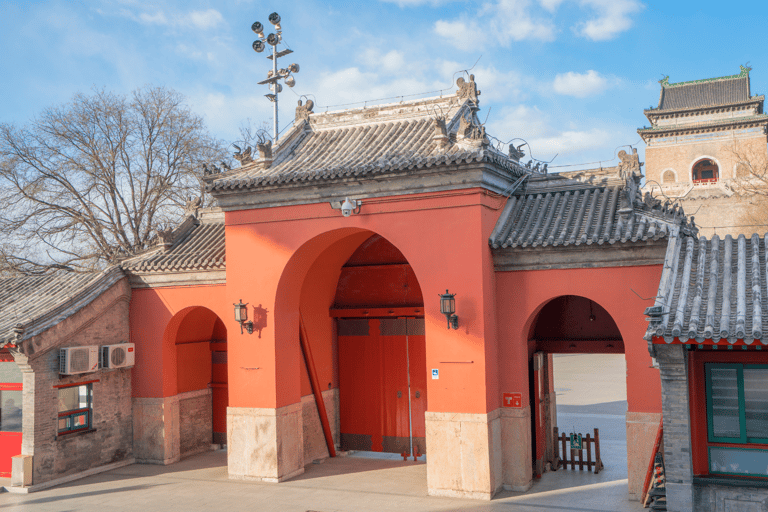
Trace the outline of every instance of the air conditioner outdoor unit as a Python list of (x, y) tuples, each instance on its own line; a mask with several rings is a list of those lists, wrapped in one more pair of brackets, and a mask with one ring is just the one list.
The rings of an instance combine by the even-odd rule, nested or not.
[(131, 343), (122, 343), (122, 344), (103, 346), (101, 348), (101, 366), (104, 368), (115, 368), (132, 367), (135, 363), (135, 344)]
[(60, 349), (59, 373), (65, 375), (69, 375), (93, 372), (98, 370), (98, 346), (83, 346), (81, 347), (70, 347)]

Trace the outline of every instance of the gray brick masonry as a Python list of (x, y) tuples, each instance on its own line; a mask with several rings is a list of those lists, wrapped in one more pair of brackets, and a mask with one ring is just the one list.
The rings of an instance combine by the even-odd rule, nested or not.
[(667, 483), (667, 511), (672, 512), (689, 512), (693, 510), (692, 464), (687, 369), (687, 354), (683, 345), (656, 345), (656, 356), (660, 368), (662, 389), (662, 406), (664, 422), (664, 459)]

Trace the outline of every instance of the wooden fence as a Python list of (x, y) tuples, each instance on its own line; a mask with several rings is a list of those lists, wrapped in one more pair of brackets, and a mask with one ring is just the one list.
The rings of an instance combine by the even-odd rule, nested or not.
[[(582, 448), (577, 450), (572, 450), (570, 444), (570, 437), (564, 433), (560, 435), (558, 427), (554, 427), (553, 432), (555, 460), (553, 462), (553, 471), (562, 467), (567, 469), (570, 463), (570, 469), (575, 470), (577, 466), (580, 471), (584, 471), (585, 466), (588, 472), (594, 468), (594, 474), (598, 474), (604, 467), (600, 454), (599, 431), (598, 427), (594, 429), (594, 438), (587, 434), (582, 437)], [(583, 459), (586, 452), (586, 460)]]

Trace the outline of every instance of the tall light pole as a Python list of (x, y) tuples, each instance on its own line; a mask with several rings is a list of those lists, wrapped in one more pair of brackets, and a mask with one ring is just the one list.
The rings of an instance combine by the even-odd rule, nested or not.
[(273, 142), (277, 143), (279, 130), (278, 127), (278, 96), (282, 89), (282, 85), (278, 82), (283, 79), (285, 84), (292, 88), (295, 84), (295, 78), (290, 74), (299, 72), (299, 65), (294, 63), (286, 68), (277, 69), (277, 59), (294, 52), (287, 48), (277, 52), (277, 46), (282, 40), (282, 31), (280, 23), (281, 19), (277, 12), (273, 12), (268, 18), (270, 23), (275, 26), (276, 33), (271, 33), (265, 37), (263, 25), (259, 22), (254, 22), (251, 28), (256, 34), (260, 38), (253, 42), (252, 46), (255, 51), (259, 53), (263, 52), (267, 45), (271, 45), (272, 53), (266, 57), (272, 61), (272, 69), (267, 73), (268, 78), (257, 83), (260, 85), (270, 84), (270, 89), (273, 93), (265, 95), (273, 104)]

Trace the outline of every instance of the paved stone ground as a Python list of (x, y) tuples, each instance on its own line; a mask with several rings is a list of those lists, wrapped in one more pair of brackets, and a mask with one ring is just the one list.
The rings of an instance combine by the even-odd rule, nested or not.
[[(626, 455), (624, 417), (626, 398), (621, 396), (623, 387), (614, 385), (592, 389), (592, 377), (584, 374), (594, 363), (593, 356), (559, 356), (555, 369), (556, 387), (560, 387), (558, 422), (563, 426), (572, 424), (578, 428), (598, 426), (601, 430), (606, 470), (599, 474), (566, 470), (547, 473), (526, 493), (503, 492), (490, 502), (432, 497), (426, 495), (426, 463), (356, 457), (340, 457), (307, 466), (305, 474), (281, 484), (236, 481), (227, 479), (225, 451), (209, 452), (170, 466), (133, 465), (28, 495), (0, 494), (0, 512), (23, 511), (45, 512), (92, 511), (228, 511), (300, 512), (419, 511), (600, 512), (639, 512), (643, 510), (638, 502), (627, 502)], [(609, 357), (600, 362), (600, 374), (615, 384), (616, 375), (623, 375), (623, 358)], [(603, 397), (604, 387), (614, 388)]]

